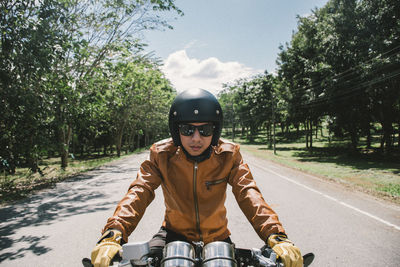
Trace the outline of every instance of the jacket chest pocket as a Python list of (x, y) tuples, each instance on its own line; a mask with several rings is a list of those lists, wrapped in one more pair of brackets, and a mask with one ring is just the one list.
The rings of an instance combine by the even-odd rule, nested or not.
[(212, 186), (219, 185), (217, 184), (227, 183), (227, 179), (225, 176), (225, 178), (214, 180), (206, 181), (205, 183), (207, 190), (211, 190)]

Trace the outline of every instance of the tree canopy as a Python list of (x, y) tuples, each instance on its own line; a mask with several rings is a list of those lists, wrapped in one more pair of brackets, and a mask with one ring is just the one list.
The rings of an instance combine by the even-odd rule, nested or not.
[[(281, 46), (277, 59), (278, 67), (276, 76), (268, 73), (250, 79), (237, 81), (236, 84), (226, 85), (220, 96), (226, 111), (232, 110), (230, 99), (234, 99), (235, 122), (250, 130), (250, 138), (264, 122), (268, 128), (278, 122), (284, 130), (292, 126), (298, 129), (301, 124), (305, 130), (307, 146), (312, 146), (312, 129), (319, 126), (323, 122), (327, 124), (332, 133), (337, 136), (349, 136), (353, 149), (358, 148), (360, 137), (366, 137), (369, 145), (371, 141), (371, 132), (376, 130), (375, 125), (380, 125), (382, 148), (389, 152), (394, 146), (395, 128), (400, 129), (400, 67), (400, 2), (393, 0), (374, 1), (370, 0), (330, 0), (323, 8), (313, 10), (311, 15), (304, 17), (298, 17), (298, 27), (289, 43)], [(275, 112), (275, 120), (270, 120)]]
[(175, 93), (171, 85), (161, 72), (157, 60), (143, 53), (144, 44), (139, 37), (143, 30), (171, 27), (163, 16), (166, 12), (173, 12), (177, 15), (183, 14), (173, 1), (167, 0), (148, 1), (106, 0), (87, 1), (69, 0), (5, 0), (0, 3), (0, 156), (2, 167), (13, 173), (17, 166), (27, 166), (34, 171), (38, 170), (38, 161), (41, 157), (49, 155), (60, 155), (62, 168), (67, 167), (69, 154), (90, 152), (103, 148), (104, 153), (115, 146), (119, 155), (122, 141), (131, 149), (167, 134), (167, 126), (164, 113)]
[[(0, 5), (0, 167), (12, 174), (19, 166), (27, 166), (33, 171), (38, 171), (38, 160), (46, 156), (60, 156), (62, 168), (68, 167), (68, 157), (90, 153), (108, 153), (115, 149), (120, 156), (122, 149), (132, 150), (168, 136), (167, 113), (176, 91), (161, 71), (158, 60), (144, 52), (145, 43), (141, 39), (142, 31), (163, 28), (172, 28), (164, 17), (165, 14), (184, 15), (172, 0), (90, 0), (3, 0)], [(269, 141), (276, 124), (286, 133), (292, 128), (306, 130), (306, 147), (312, 147), (313, 130), (325, 123), (332, 135), (348, 137), (354, 149), (360, 146), (360, 139), (365, 138), (370, 146), (372, 133), (381, 134), (381, 147), (386, 151), (392, 150), (400, 131), (400, 2), (395, 0), (330, 0), (324, 7), (312, 10), (311, 16), (298, 17), (298, 27), (289, 42), (281, 46), (277, 59), (277, 73), (264, 73), (248, 79), (241, 79), (225, 86), (219, 97), (225, 113), (225, 126), (239, 129), (251, 140), (260, 129), (266, 129)]]

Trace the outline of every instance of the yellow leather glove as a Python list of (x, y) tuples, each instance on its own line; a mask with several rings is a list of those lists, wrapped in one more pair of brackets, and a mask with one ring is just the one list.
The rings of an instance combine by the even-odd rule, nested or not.
[(277, 254), (277, 258), (281, 260), (285, 267), (303, 267), (303, 258), (299, 249), (288, 239), (286, 235), (282, 234), (273, 234), (269, 236), (267, 242), (268, 246)]
[(120, 250), (122, 248), (120, 244), (122, 237), (122, 233), (117, 230), (113, 229), (111, 230), (107, 230), (100, 239), (96, 246), (93, 250), (91, 254), (91, 261), (94, 267), (108, 267), (111, 261), (114, 257)]

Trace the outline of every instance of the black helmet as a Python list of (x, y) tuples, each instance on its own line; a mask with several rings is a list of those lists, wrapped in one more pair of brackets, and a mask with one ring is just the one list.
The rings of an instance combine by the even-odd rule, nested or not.
[(223, 120), (223, 116), (221, 107), (218, 101), (214, 95), (207, 91), (202, 89), (187, 90), (179, 94), (174, 100), (171, 106), (169, 116), (169, 126), (171, 135), (175, 146), (181, 145), (179, 133), (178, 124), (182, 122), (213, 122), (215, 127), (211, 145), (216, 146), (221, 135)]

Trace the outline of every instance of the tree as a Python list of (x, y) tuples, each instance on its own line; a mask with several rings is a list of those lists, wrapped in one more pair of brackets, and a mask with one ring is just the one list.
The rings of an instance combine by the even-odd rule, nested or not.
[(162, 13), (174, 11), (179, 15), (183, 14), (171, 0), (126, 1), (114, 0), (79, 1), (75, 0), (34, 0), (30, 1), (1, 1), (0, 6), (0, 102), (0, 156), (2, 161), (7, 163), (12, 173), (17, 165), (28, 164), (33, 171), (37, 171), (37, 159), (44, 154), (53, 154), (54, 150), (58, 151), (61, 157), (61, 164), (64, 169), (68, 164), (69, 151), (71, 143), (80, 147), (82, 152), (84, 146), (93, 145), (100, 135), (109, 140), (111, 130), (108, 119), (110, 115), (104, 95), (110, 85), (108, 78), (104, 74), (106, 61), (115, 63), (117, 55), (124, 49), (128, 49), (139, 58), (144, 45), (140, 40), (140, 31), (158, 28), (172, 28), (162, 17)]
[(394, 124), (399, 122), (399, 105), (400, 93), (399, 89), (400, 83), (400, 73), (399, 69), (400, 57), (400, 20), (399, 15), (400, 9), (400, 5), (399, 1), (389, 0), (378, 1), (364, 0), (359, 5), (359, 12), (362, 19), (360, 23), (360, 39), (364, 48), (365, 54), (368, 61), (365, 62), (363, 70), (363, 78), (368, 82), (363, 85), (369, 100), (369, 106), (371, 110), (371, 116), (377, 120), (382, 126), (383, 131), (382, 144), (382, 149), (384, 144), (386, 150), (390, 151), (393, 147), (392, 135), (394, 132)]
[[(306, 135), (306, 147), (312, 147), (313, 126), (316, 130), (323, 119), (328, 122), (331, 130), (339, 137), (350, 137), (352, 149), (358, 149), (360, 137), (367, 136), (367, 146), (371, 145), (371, 132), (375, 123), (380, 123), (382, 127), (382, 136), (381, 147), (388, 151), (393, 148), (395, 124), (399, 125), (400, 79), (399, 63), (400, 59), (400, 2), (392, 0), (375, 1), (371, 0), (330, 0), (323, 8), (313, 10), (311, 15), (304, 17), (298, 17), (298, 27), (290, 42), (280, 48), (278, 59), (278, 75), (276, 79), (268, 79), (257, 77), (246, 80), (240, 80), (227, 88), (237, 106), (235, 110), (239, 117), (243, 128), (249, 128), (251, 133), (249, 137), (251, 139), (259, 124), (258, 118), (269, 122), (268, 112), (260, 112), (264, 106), (276, 107), (266, 101), (271, 93), (278, 105), (277, 121), (281, 122), (282, 132), (290, 123), (299, 130), (300, 124), (304, 124)], [(271, 88), (270, 94), (264, 88)]]
[(146, 138), (149, 138), (149, 133), (156, 132), (165, 132), (166, 128), (166, 114), (168, 114), (168, 109), (174, 95), (174, 92), (168, 80), (164, 78), (157, 64), (146, 59), (140, 58), (135, 60), (133, 55), (119, 61), (115, 64), (110, 64), (110, 68), (108, 72), (111, 80), (111, 85), (107, 94), (110, 113), (110, 118), (117, 150), (117, 155), (120, 156), (123, 137), (126, 129), (133, 128), (141, 121), (146, 121), (142, 128), (144, 130)]
[(101, 66), (105, 58), (110, 58), (128, 44), (130, 48), (140, 52), (142, 45), (137, 38), (138, 34), (143, 30), (161, 27), (171, 27), (157, 14), (166, 11), (174, 10), (179, 14), (183, 13), (175, 6), (174, 1), (117, 1), (100, 0), (96, 1), (70, 1), (68, 7), (68, 17), (73, 19), (73, 23), (62, 26), (67, 35), (71, 37), (70, 41), (63, 44), (60, 48), (65, 56), (59, 65), (55, 66), (54, 73), (58, 74), (52, 77), (53, 81), (59, 89), (54, 98), (56, 105), (54, 118), (59, 138), (62, 169), (68, 166), (69, 147), (75, 122), (80, 112), (82, 96), (86, 94), (87, 84), (97, 67)]
[(41, 129), (46, 128), (49, 109), (44, 86), (47, 74), (51, 71), (51, 67), (57, 59), (58, 54), (54, 47), (60, 44), (64, 38), (63, 34), (56, 28), (57, 22), (65, 19), (64, 6), (57, 1), (1, 1), (0, 6), (0, 37), (0, 70), (1, 106), (0, 111), (1, 131), (0, 144), (2, 152), (0, 156), (10, 162), (11, 172), (15, 172), (15, 167), (22, 158), (33, 172), (38, 170), (37, 161), (39, 152), (45, 149), (49, 138), (46, 134), (41, 133)]

